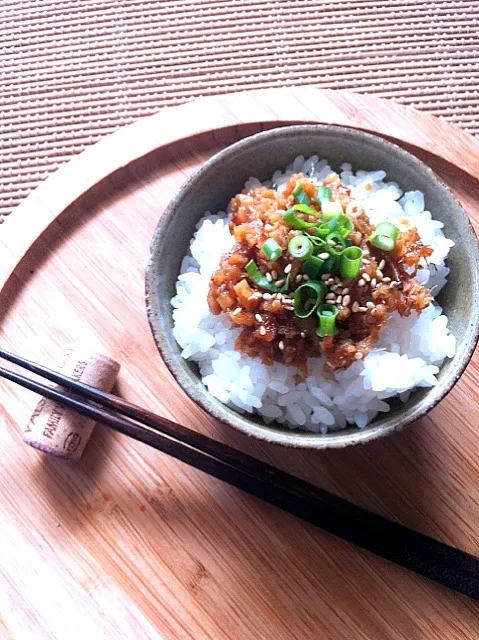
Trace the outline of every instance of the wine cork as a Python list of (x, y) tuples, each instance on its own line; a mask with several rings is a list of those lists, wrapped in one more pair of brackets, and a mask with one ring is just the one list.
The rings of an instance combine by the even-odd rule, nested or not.
[[(95, 428), (95, 421), (63, 407), (51, 400), (42, 398), (38, 404), (28, 424), (23, 433), (23, 441), (33, 447), (46, 453), (71, 461), (79, 460)], [(58, 371), (73, 379), (97, 388), (103, 391), (110, 392), (115, 384), (120, 367), (119, 363), (106, 355), (79, 347), (74, 345), (68, 348), (58, 367)]]

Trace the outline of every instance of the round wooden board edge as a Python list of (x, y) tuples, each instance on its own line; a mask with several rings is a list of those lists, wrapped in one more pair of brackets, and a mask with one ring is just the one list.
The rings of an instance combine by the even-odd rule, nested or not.
[(162, 147), (193, 136), (239, 125), (261, 123), (320, 123), (346, 126), (386, 136), (421, 148), (454, 164), (474, 177), (479, 179), (479, 140), (443, 120), (392, 101), (347, 91), (302, 87), (300, 88), (259, 90), (202, 98), (174, 107), (167, 108), (151, 116), (143, 118), (112, 133), (73, 158), (38, 186), (14, 211), (1, 226), (0, 245), (2, 260), (0, 267), (0, 292), (31, 246), (60, 214), (93, 186), (122, 167)]

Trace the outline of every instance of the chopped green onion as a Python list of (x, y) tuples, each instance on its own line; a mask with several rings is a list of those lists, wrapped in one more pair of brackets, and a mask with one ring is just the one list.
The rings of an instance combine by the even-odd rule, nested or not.
[(320, 217), (320, 212), (311, 207), (312, 206), (301, 204), (295, 204), (297, 205), (293, 205), (292, 209), (299, 212), (304, 214), (313, 216)]
[(290, 289), (291, 279), (289, 272), (288, 274), (285, 283), (282, 287), (277, 287), (273, 282), (269, 282), (265, 275), (260, 270), (254, 260), (250, 260), (245, 268), (247, 274), (252, 281), (259, 287), (268, 291), (276, 293), (285, 293)]
[(342, 206), (339, 200), (334, 201), (324, 200), (321, 203), (321, 208), (324, 220), (325, 216), (329, 216), (342, 215), (343, 211)]
[(323, 269), (324, 273), (333, 273), (337, 270), (339, 263), (339, 256), (333, 254), (333, 250), (331, 248), (327, 250), (330, 252), (330, 258), (328, 258), (325, 262), (323, 266)]
[(279, 259), (283, 252), (281, 248), (274, 238), (270, 238), (262, 245), (261, 250), (266, 257), (271, 261), (275, 261)]
[(400, 235), (400, 231), (394, 224), (387, 222), (382, 222), (377, 225), (374, 233), (370, 236), (369, 241), (373, 246), (385, 251), (390, 251), (395, 248), (396, 242)]
[(380, 222), (376, 227), (375, 232), (379, 235), (383, 235), (387, 236), (391, 238), (396, 242), (400, 235), (400, 229), (393, 224), (389, 222)]
[(294, 189), (292, 193), (293, 196), (298, 204), (303, 205), (310, 205), (310, 199), (301, 184), (298, 183)]
[(361, 268), (361, 262), (363, 254), (362, 250), (358, 247), (352, 246), (343, 250), (340, 260), (340, 277), (346, 279), (352, 279), (357, 277)]
[(336, 318), (338, 314), (338, 310), (336, 306), (331, 304), (324, 304), (317, 309), (317, 314), (319, 318), (319, 325), (316, 332), (318, 336), (323, 337), (330, 335), (334, 335), (337, 333)]
[(289, 253), (293, 259), (301, 260), (305, 260), (311, 256), (313, 252), (313, 245), (311, 241), (308, 237), (303, 235), (293, 237), (289, 242), (288, 247)]
[(392, 251), (395, 247), (395, 241), (389, 236), (373, 234), (369, 239), (370, 243), (374, 246), (384, 251)]
[[(335, 255), (339, 256), (345, 247), (345, 240), (339, 232), (332, 232), (326, 237), (326, 241), (328, 245), (328, 249)], [(336, 249), (334, 245), (339, 245), (342, 249)]]
[(305, 274), (312, 278), (316, 278), (321, 271), (325, 261), (316, 256), (312, 255), (304, 262), (302, 266), (301, 273)]
[(322, 282), (312, 280), (303, 284), (296, 289), (294, 295), (294, 311), (297, 317), (302, 318), (306, 318), (312, 315), (313, 313), (323, 301), (326, 291), (326, 285)]
[(322, 186), (318, 188), (317, 194), (317, 198), (316, 198), (318, 205), (322, 206), (323, 201), (330, 201), (332, 197), (332, 191), (331, 189), (327, 187)]
[(298, 217), (293, 209), (288, 209), (282, 216), (283, 220), (285, 221), (287, 225), (294, 229), (301, 230), (306, 230), (316, 226), (315, 223), (309, 223)]

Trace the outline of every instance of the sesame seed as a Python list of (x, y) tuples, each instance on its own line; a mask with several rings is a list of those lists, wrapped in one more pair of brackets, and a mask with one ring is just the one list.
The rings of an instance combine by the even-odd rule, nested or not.
[(325, 298), (327, 300), (336, 300), (336, 295), (333, 293), (328, 293)]
[(340, 295), (338, 295), (336, 299), (336, 303), (339, 304), (343, 303), (342, 302), (342, 296)]
[(326, 252), (323, 252), (318, 255), (319, 258), (323, 260), (327, 260), (330, 256), (330, 254)]
[(334, 285), (335, 281), (334, 278), (330, 277), (326, 282), (327, 285)]
[(390, 283), (390, 287), (393, 287), (399, 284), (399, 282), (395, 280), (392, 280)]
[(383, 278), (383, 274), (381, 270), (379, 269), (377, 269), (376, 272), (376, 277), (378, 280), (382, 280)]
[(370, 282), (371, 281), (371, 277), (367, 273), (363, 273), (362, 276), (362, 277), (366, 282)]
[(352, 306), (352, 310), (354, 313), (358, 312), (359, 308), (359, 305), (357, 301), (355, 301)]
[(334, 242), (336, 241), (332, 239), (332, 238), (327, 241), (329, 243), (327, 244), (333, 245), (337, 244)]
[(351, 290), (347, 287), (342, 290), (342, 294), (345, 295), (349, 293), (350, 291)]
[(271, 273), (267, 272), (265, 275), (266, 278), (268, 282), (272, 282), (273, 279)]
[(282, 280), (278, 280), (275, 282), (275, 286), (276, 286), (280, 287), (284, 285), (285, 281), (284, 279), (280, 279)]
[(242, 308), (241, 307), (237, 307), (232, 313), (232, 316), (236, 316), (238, 314), (242, 311)]
[(391, 278), (387, 277), (383, 277), (382, 281), (385, 283), (387, 283), (391, 282)]
[(355, 357), (356, 360), (358, 360), (362, 359), (363, 355), (360, 351), (356, 352), (354, 357)]
[(310, 280), (310, 276), (306, 275), (308, 274), (303, 274), (302, 278), (303, 278), (304, 281), (308, 281)]
[(285, 274), (288, 274), (291, 270), (292, 266), (290, 262), (285, 268), (284, 271)]
[(367, 311), (367, 307), (363, 306), (359, 306), (358, 309), (359, 312), (365, 312)]
[(358, 284), (359, 288), (360, 287), (366, 286), (364, 285), (366, 284), (364, 279), (362, 278), (360, 279), (359, 279), (357, 284)]
[(259, 314), (255, 314), (255, 318), (257, 321), (261, 323), (263, 320), (262, 316)]
[(274, 294), (274, 295), (277, 300), (281, 300), (282, 299), (282, 295), (281, 293), (278, 293)]
[(280, 341), (278, 345), (278, 346), (280, 350), (284, 350), (284, 342), (282, 341)]
[(325, 281), (329, 280), (331, 278), (331, 274), (329, 273), (325, 273), (327, 274), (323, 274), (321, 277), (322, 280)]
[(274, 268), (271, 272), (271, 275), (274, 281), (275, 280), (279, 277), (278, 276), (277, 272)]
[(289, 305), (285, 305), (284, 304), (283, 309), (290, 311), (293, 311), (293, 306)]
[(274, 227), (270, 224), (268, 223), (264, 225), (264, 230), (267, 231), (271, 231), (273, 228)]
[(346, 307), (349, 306), (350, 302), (351, 302), (351, 298), (349, 295), (345, 295), (342, 300), (342, 305)]
[(366, 306), (369, 310), (370, 309), (374, 308), (375, 305), (374, 304), (372, 301), (368, 301), (366, 304)]
[(370, 264), (370, 260), (366, 258), (363, 257), (362, 259), (362, 263), (365, 265), (366, 265)]
[(295, 282), (297, 283), (301, 282), (302, 278), (302, 276), (303, 275), (299, 274), (295, 277)]
[(380, 271), (381, 270), (384, 269), (385, 265), (385, 261), (386, 260), (382, 259), (379, 264), (378, 266)]
[(332, 284), (330, 287), (330, 290), (336, 293), (339, 287), (340, 286), (336, 284)]
[(306, 337), (306, 333), (305, 332), (301, 332), (300, 335), (300, 337), (304, 339)]
[(266, 335), (266, 329), (264, 325), (262, 325), (259, 330), (261, 335)]
[(375, 288), (377, 283), (376, 278), (373, 278), (371, 281), (371, 288)]
[(267, 301), (272, 299), (272, 295), (269, 293), (263, 293), (262, 296), (264, 300), (268, 300)]

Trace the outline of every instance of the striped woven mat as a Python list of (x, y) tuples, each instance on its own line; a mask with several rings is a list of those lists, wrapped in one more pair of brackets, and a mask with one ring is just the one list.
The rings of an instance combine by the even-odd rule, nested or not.
[(479, 3), (475, 0), (388, 0), (325, 0), (313, 2), (298, 0), (3, 0), (0, 4), (1, 51), (0, 116), (0, 221), (43, 179), (65, 161), (116, 128), (167, 107), (201, 96), (249, 89), (303, 85), (355, 90), (393, 99), (446, 118), (473, 133), (479, 133), (478, 49)]

